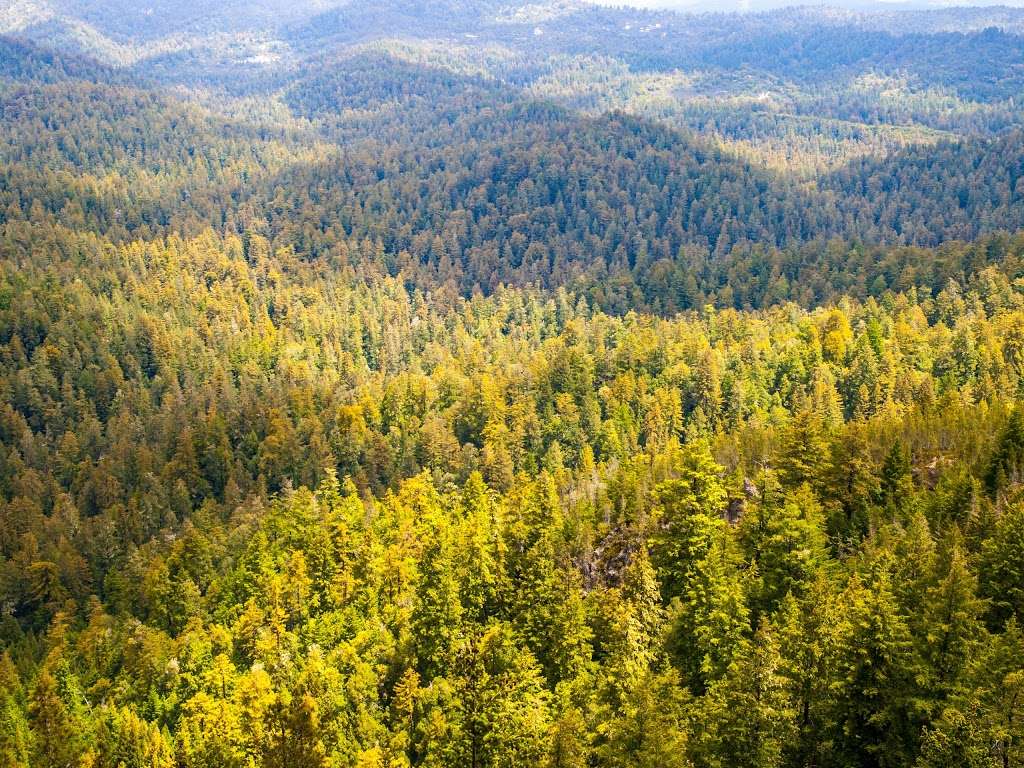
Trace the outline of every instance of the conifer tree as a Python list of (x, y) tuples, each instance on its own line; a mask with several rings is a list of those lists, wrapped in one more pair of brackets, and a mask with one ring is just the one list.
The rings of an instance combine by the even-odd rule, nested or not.
[(762, 626), (751, 641), (736, 656), (723, 677), (714, 682), (701, 702), (701, 742), (698, 749), (700, 765), (725, 766), (748, 764), (771, 768), (785, 765), (784, 754), (796, 734), (797, 726), (796, 714), (787, 681), (782, 674), (782, 659), (777, 644), (768, 626)]
[(1013, 616), (1020, 620), (1024, 613), (1024, 504), (1018, 501), (1007, 506), (997, 521), (992, 535), (983, 545), (979, 570), (981, 593), (992, 601), (989, 616), (990, 623), (997, 627)]

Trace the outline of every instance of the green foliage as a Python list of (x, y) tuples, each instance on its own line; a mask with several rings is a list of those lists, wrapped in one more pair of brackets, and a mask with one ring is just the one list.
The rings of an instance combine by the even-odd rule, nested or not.
[(713, 459), (705, 442), (685, 448), (678, 466), (673, 468), (674, 478), (660, 485), (655, 491), (660, 513), (655, 522), (656, 530), (653, 536), (653, 548), (659, 568), (663, 593), (666, 598), (676, 597), (686, 594), (699, 572), (701, 563), (708, 557), (716, 538), (720, 536), (725, 524), (721, 517), (728, 496), (720, 478), (721, 468)]
[(782, 660), (777, 643), (768, 629), (763, 626), (732, 663), (724, 676), (713, 684), (702, 703), (702, 743), (699, 749), (699, 764), (713, 766), (748, 764), (769, 767), (784, 765), (784, 751), (791, 743), (796, 731), (796, 714), (790, 692), (781, 668)]
[(671, 675), (662, 673), (645, 676), (635, 681), (626, 695), (617, 713), (601, 728), (600, 743), (596, 749), (597, 764), (611, 768), (634, 766), (641, 768), (652, 768), (663, 766), (667, 768), (688, 768), (691, 764), (687, 757), (688, 747), (687, 696), (680, 689)]
[(799, 597), (805, 595), (808, 587), (827, 560), (827, 551), (823, 515), (819, 503), (805, 483), (781, 498), (774, 498), (759, 504), (745, 513), (739, 524), (738, 537), (746, 559), (756, 567), (756, 580), (750, 600), (756, 615), (772, 614), (784, 597), (790, 594)]
[(888, 768), (1021, 765), (1024, 740), (1024, 473), (1024, 235), (1020, 12), (1011, 9), (841, 16), (813, 8), (762, 15), (689, 17), (563, 2), (356, 0), (311, 19), (322, 3), (201, 3), (215, 30), (202, 36), (174, 2), (64, 4), (39, 24), (32, 2), (8, 7), (22, 35), (63, 49), (0, 38), (0, 768), (526, 768)]
[[(1012, 428), (1010, 405), (983, 381), (1018, 382), (1012, 332), (1024, 301), (1005, 280), (958, 294), (971, 313), (961, 320), (986, 347), (960, 387), (941, 372), (958, 345), (935, 301), (904, 297), (828, 310), (708, 311), (667, 320), (646, 316), (610, 317), (560, 295), (509, 290), (470, 302), (437, 303), (387, 277), (355, 281), (287, 255), (246, 257), (244, 241), (215, 237), (115, 246), (57, 229), (8, 225), (6, 247), (23, 254), (20, 269), (4, 269), (2, 386), (11, 394), (2, 418), (2, 597), (13, 613), (3, 625), (10, 691), (3, 700), (3, 753), (11, 766), (46, 760), (207, 765), (444, 764), (477, 758), (487, 764), (669, 761), (716, 765), (755, 748), (768, 765), (933, 760), (966, 732), (959, 717), (988, 717), (990, 703), (963, 698), (978, 688), (974, 661), (1015, 612), (1014, 528), (1020, 516), (1011, 472), (995, 497), (974, 493)], [(878, 367), (868, 401), (846, 383), (875, 349), (900, 362)], [(752, 731), (725, 714), (759, 696), (768, 701)], [(63, 258), (17, 245), (45, 233)], [(809, 403), (837, 404), (828, 425), (807, 415)], [(505, 451), (506, 470), (494, 472), (494, 446)], [(51, 625), (54, 639), (44, 650), (35, 637)], [(760, 647), (772, 660), (751, 668)], [(1013, 685), (1010, 663), (998, 685)]]
[(882, 571), (873, 575), (872, 582), (864, 583), (855, 574), (840, 598), (842, 624), (836, 672), (836, 691), (831, 717), (835, 729), (831, 747), (833, 761), (838, 765), (903, 765), (916, 753), (923, 714), (920, 710), (917, 671), (919, 664), (905, 617), (901, 615), (891, 590), (888, 574)]
[(1021, 633), (1015, 621), (1010, 621), (1004, 633), (990, 636), (971, 663), (965, 684), (934, 724), (926, 733), (918, 766), (964, 765), (991, 766), (1007, 766), (1019, 762), (1022, 756), (1021, 697), (1023, 680), (1020, 672)]
[(992, 537), (983, 545), (980, 573), (982, 594), (991, 600), (991, 618), (997, 627), (1013, 616), (1019, 621), (1024, 617), (1024, 541), (1024, 506), (1018, 501), (1007, 506), (997, 521)]

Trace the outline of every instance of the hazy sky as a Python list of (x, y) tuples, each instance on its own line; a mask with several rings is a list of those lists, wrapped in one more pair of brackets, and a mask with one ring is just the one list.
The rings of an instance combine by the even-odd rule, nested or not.
[(828, 5), (858, 8), (907, 6), (917, 8), (935, 7), (1004, 5), (1014, 7), (1024, 7), (1024, 0), (595, 0), (604, 4), (617, 6), (626, 5), (649, 8), (669, 8), (685, 10), (691, 9), (705, 11), (733, 11), (739, 9), (762, 9), (798, 5)]

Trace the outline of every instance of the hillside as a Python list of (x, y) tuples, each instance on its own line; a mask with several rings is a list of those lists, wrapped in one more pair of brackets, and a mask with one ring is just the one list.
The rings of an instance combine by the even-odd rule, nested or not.
[(0, 768), (1013, 768), (1024, 764), (1024, 131), (1024, 10), (1009, 8), (801, 7), (740, 14), (654, 11), (565, 0), (313, 1), (0, 0)]

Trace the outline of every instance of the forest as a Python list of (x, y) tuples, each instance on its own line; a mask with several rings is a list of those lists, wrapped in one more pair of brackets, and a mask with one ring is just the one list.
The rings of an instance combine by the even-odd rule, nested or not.
[(743, 15), (691, 15), (557, 1), (154, 2), (147, 13), (122, 0), (0, 3), (0, 768), (1024, 768), (1024, 138), (1021, 100), (1024, 11), (1006, 8), (864, 11), (807, 8)]

